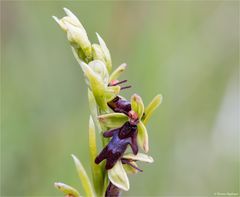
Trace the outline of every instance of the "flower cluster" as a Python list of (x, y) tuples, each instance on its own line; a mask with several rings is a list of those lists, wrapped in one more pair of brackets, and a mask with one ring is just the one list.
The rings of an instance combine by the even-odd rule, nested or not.
[[(88, 38), (86, 31), (83, 26), (74, 14), (69, 9), (63, 8), (67, 16), (60, 19), (54, 16), (55, 20), (66, 33), (74, 55), (84, 74), (86, 83), (88, 87), (88, 93), (90, 112), (91, 112), (89, 124), (89, 143), (94, 190), (85, 171), (79, 160), (74, 155), (73, 158), (75, 163), (81, 180), (87, 196), (112, 196), (111, 191), (115, 190), (129, 190), (129, 181), (126, 173), (132, 173), (143, 172), (138, 167), (136, 162), (141, 161), (150, 163), (154, 160), (149, 156), (139, 152), (140, 147), (146, 154), (149, 150), (148, 135), (146, 125), (153, 112), (159, 105), (162, 99), (161, 94), (155, 97), (145, 109), (141, 96), (134, 94), (129, 101), (120, 95), (121, 90), (129, 88), (132, 86), (120, 86), (128, 80), (119, 81), (118, 79), (122, 73), (126, 68), (127, 64), (121, 64), (117, 69), (112, 72), (112, 62), (110, 53), (103, 39), (97, 34), (99, 44), (91, 44)], [(80, 196), (79, 192), (70, 186), (60, 183), (55, 183), (56, 187), (69, 196)], [(99, 130), (103, 143), (103, 148), (98, 154), (96, 143), (95, 130)], [(127, 152), (128, 145), (131, 147), (132, 153)], [(106, 163), (101, 161), (106, 160)]]

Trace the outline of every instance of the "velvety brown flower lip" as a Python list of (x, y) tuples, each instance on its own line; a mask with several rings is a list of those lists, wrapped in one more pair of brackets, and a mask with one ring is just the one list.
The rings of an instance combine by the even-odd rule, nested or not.
[(105, 168), (107, 170), (111, 169), (115, 164), (122, 156), (126, 150), (127, 149), (127, 145), (130, 145), (135, 156), (138, 152), (137, 137), (137, 126), (135, 125), (131, 125), (129, 121), (127, 121), (122, 127), (104, 132), (103, 136), (107, 138), (112, 137), (110, 141), (104, 148), (96, 158), (94, 163), (98, 164), (104, 160), (105, 159), (107, 160)]

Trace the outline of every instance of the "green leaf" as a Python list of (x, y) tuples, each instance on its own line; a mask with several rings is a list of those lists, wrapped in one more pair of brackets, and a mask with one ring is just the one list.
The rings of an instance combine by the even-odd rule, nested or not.
[(114, 185), (123, 190), (128, 191), (130, 187), (128, 178), (126, 173), (124, 169), (120, 160), (119, 159), (112, 169), (108, 170), (108, 175), (109, 179)]
[(131, 102), (132, 110), (136, 112), (138, 114), (138, 118), (141, 119), (143, 115), (144, 111), (144, 105), (142, 99), (139, 95), (135, 94), (131, 97)]
[(154, 161), (152, 157), (142, 153), (138, 153), (137, 155), (131, 154), (133, 153), (127, 153), (129, 154), (124, 154), (122, 158), (125, 159), (133, 160), (136, 161), (140, 161), (149, 163), (153, 163), (153, 161)]
[(73, 156), (72, 154), (72, 157), (74, 161), (77, 171), (83, 187), (85, 191), (87, 197), (95, 197), (95, 194), (89, 178), (84, 168), (81, 163), (74, 154)]
[(144, 151), (145, 152), (147, 153), (149, 150), (148, 139), (148, 135), (147, 130), (143, 123), (140, 120), (137, 126), (138, 130), (137, 139), (138, 144)]
[(127, 120), (128, 122), (128, 118), (125, 114), (121, 113), (108, 113), (110, 114), (106, 114), (98, 116), (98, 119), (101, 125), (105, 126), (103, 127), (112, 128), (116, 128), (121, 127)]
[(112, 63), (110, 53), (104, 41), (97, 32), (96, 35), (97, 35), (100, 46), (105, 56), (106, 65), (108, 70), (108, 72), (110, 72), (112, 68)]
[(144, 114), (144, 116), (142, 118), (143, 123), (146, 125), (149, 119), (152, 115), (152, 114), (159, 105), (161, 104), (162, 100), (162, 95), (158, 95), (153, 98), (153, 99), (146, 108)]
[(97, 153), (96, 136), (94, 123), (92, 118), (90, 115), (89, 122), (89, 142), (90, 158), (91, 168), (93, 180), (94, 186), (97, 196), (101, 196), (103, 192), (102, 190), (102, 186), (104, 182), (104, 179), (102, 169), (100, 165), (96, 165), (94, 161), (97, 156)]
[(122, 64), (115, 70), (114, 70), (110, 76), (109, 82), (111, 82), (113, 80), (119, 79), (118, 78), (125, 70), (127, 66), (127, 65), (128, 64), (124, 63)]
[(60, 182), (56, 182), (55, 184), (54, 182), (54, 186), (62, 192), (65, 194), (63, 195), (69, 195), (69, 196), (71, 195), (73, 197), (80, 197), (80, 195), (78, 191), (74, 188), (70, 186)]

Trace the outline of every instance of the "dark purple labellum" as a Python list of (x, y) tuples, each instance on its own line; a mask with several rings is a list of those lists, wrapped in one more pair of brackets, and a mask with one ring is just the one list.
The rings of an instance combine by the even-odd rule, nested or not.
[(131, 103), (127, 100), (123, 99), (118, 96), (116, 96), (112, 101), (108, 102), (108, 105), (114, 112), (123, 113), (127, 115), (128, 115), (128, 112), (131, 111)]
[(122, 156), (126, 150), (127, 149), (127, 145), (130, 145), (134, 154), (138, 154), (137, 135), (137, 126), (135, 125), (131, 125), (130, 122), (126, 122), (122, 127), (104, 132), (103, 136), (107, 138), (112, 136), (112, 138), (108, 144), (108, 145), (104, 147), (104, 148), (96, 158), (94, 163), (98, 164), (105, 159), (107, 160), (105, 168), (108, 170), (112, 168), (115, 164)]

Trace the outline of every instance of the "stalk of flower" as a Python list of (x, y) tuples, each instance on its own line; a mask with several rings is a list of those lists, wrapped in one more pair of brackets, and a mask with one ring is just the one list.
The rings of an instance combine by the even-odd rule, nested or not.
[[(90, 112), (89, 125), (89, 140), (90, 160), (93, 185), (83, 166), (76, 156), (72, 155), (77, 171), (85, 192), (86, 196), (119, 196), (121, 190), (129, 190), (129, 183), (126, 172), (136, 173), (138, 171), (142, 171), (137, 166), (136, 161), (154, 162), (152, 158), (141, 153), (138, 153), (138, 144), (146, 153), (148, 150), (148, 137), (145, 125), (148, 121), (152, 113), (160, 103), (162, 97), (157, 95), (145, 110), (141, 98), (137, 95), (133, 95), (130, 102), (119, 95), (121, 90), (129, 88), (132, 86), (120, 86), (128, 80), (119, 81), (118, 78), (126, 68), (126, 64), (121, 65), (111, 73), (112, 67), (112, 62), (110, 53), (103, 39), (97, 34), (99, 44), (91, 44), (88, 38), (86, 31), (81, 23), (75, 15), (69, 9), (63, 8), (67, 16), (60, 19), (53, 17), (62, 29), (66, 32), (68, 41), (69, 41), (75, 58), (79, 64), (84, 74), (86, 83), (88, 87), (88, 96)], [(74, 188), (62, 183), (55, 183), (55, 186), (67, 196), (75, 197), (80, 196), (79, 192)], [(96, 143), (96, 130), (100, 133), (104, 149), (98, 154)], [(131, 146), (133, 154), (126, 154), (126, 149), (128, 144)], [(106, 164), (102, 162), (105, 158), (107, 160)]]

